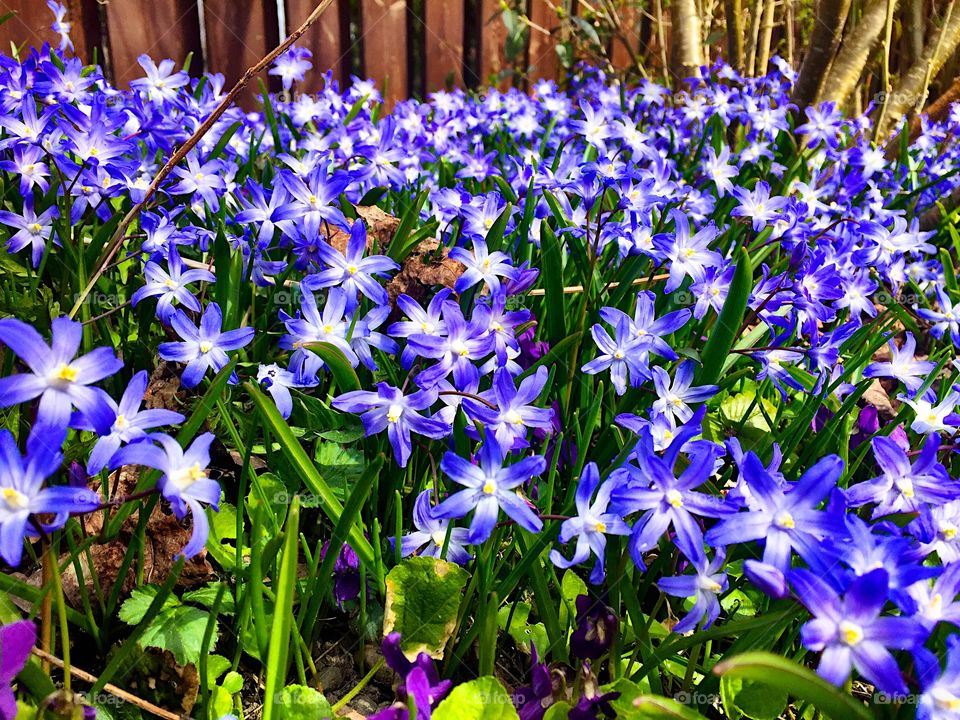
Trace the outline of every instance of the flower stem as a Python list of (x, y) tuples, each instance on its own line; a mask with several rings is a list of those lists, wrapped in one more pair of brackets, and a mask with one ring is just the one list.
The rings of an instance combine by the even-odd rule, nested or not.
[(63, 661), (64, 683), (64, 688), (68, 693), (71, 688), (71, 675), (69, 634), (65, 600), (58, 560), (54, 549), (54, 545), (50, 543), (47, 547), (48, 558), (45, 558), (45, 566), (49, 564), (57, 601), (57, 608), (61, 639), (61, 652)]

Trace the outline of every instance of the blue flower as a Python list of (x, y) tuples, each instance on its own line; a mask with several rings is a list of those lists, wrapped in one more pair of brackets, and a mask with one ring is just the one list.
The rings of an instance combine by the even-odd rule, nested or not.
[(657, 399), (652, 406), (653, 411), (662, 415), (668, 415), (683, 423), (688, 421), (693, 415), (693, 411), (687, 403), (697, 403), (705, 401), (717, 393), (718, 389), (717, 385), (707, 385), (691, 387), (694, 378), (695, 368), (695, 363), (689, 360), (680, 364), (676, 371), (672, 384), (668, 372), (659, 366), (651, 368)]
[[(701, 409), (692, 421), (679, 430), (662, 458), (654, 452), (653, 439), (648, 430), (642, 431), (635, 450), (636, 466), (628, 464), (615, 471), (612, 477), (619, 483), (612, 495), (616, 510), (625, 516), (635, 512), (643, 512), (634, 524), (630, 540), (630, 554), (638, 567), (644, 568), (643, 554), (656, 546), (660, 538), (672, 527), (676, 535), (676, 545), (688, 559), (695, 560), (704, 555), (703, 535), (695, 517), (723, 517), (732, 511), (720, 498), (696, 491), (714, 473), (714, 461), (722, 452), (722, 448), (708, 441), (689, 442), (699, 431), (705, 410)], [(690, 457), (690, 461), (678, 478), (673, 468), (684, 445)]]
[(362, 220), (357, 219), (353, 224), (345, 254), (321, 240), (318, 241), (318, 254), (328, 268), (304, 278), (300, 285), (306, 290), (311, 291), (334, 286), (342, 287), (346, 294), (348, 311), (352, 311), (357, 305), (357, 293), (361, 293), (380, 306), (388, 302), (387, 292), (374, 276), (388, 273), (399, 269), (399, 265), (389, 257), (382, 255), (363, 257), (366, 247), (366, 228)]
[[(428, 489), (421, 492), (416, 499), (413, 512), (413, 520), (416, 530), (403, 536), (401, 540), (400, 556), (404, 558), (415, 553), (420, 556), (441, 558), (445, 541), (447, 544), (446, 559), (461, 565), (466, 565), (472, 557), (464, 547), (468, 542), (468, 529), (459, 527), (449, 528), (449, 520), (437, 516), (435, 507), (431, 503), (432, 491)], [(395, 544), (395, 539), (391, 537), (391, 542)], [(450, 537), (447, 542), (448, 528)]]
[(284, 90), (289, 91), (294, 81), (302, 81), (305, 73), (313, 67), (310, 61), (312, 54), (310, 50), (293, 45), (275, 61), (268, 74), (280, 76)]
[(872, 514), (873, 519), (887, 515), (918, 511), (924, 503), (940, 504), (960, 497), (960, 486), (948, 476), (946, 469), (937, 459), (940, 442), (939, 435), (930, 434), (916, 462), (911, 465), (908, 455), (890, 437), (878, 436), (872, 440), (874, 456), (883, 474), (868, 481), (851, 485), (846, 491), (847, 502), (855, 508), (870, 503), (876, 504)]
[[(63, 457), (59, 451), (44, 447), (39, 443), (28, 443), (27, 455), (22, 458), (11, 432), (0, 429), (0, 556), (11, 566), (19, 565), (22, 555), (24, 537), (36, 537), (41, 530), (49, 532), (63, 526), (69, 514), (88, 512), (98, 508), (100, 497), (90, 489), (67, 486), (43, 487), (44, 480), (59, 470)], [(59, 435), (59, 429), (37, 425), (33, 433)], [(54, 518), (42, 524), (35, 520), (31, 521), (31, 515), (53, 514)]]
[(82, 325), (65, 317), (53, 319), (51, 346), (47, 345), (35, 328), (15, 318), (0, 319), (0, 340), (27, 365), (31, 373), (18, 374), (0, 379), (0, 407), (6, 407), (39, 398), (38, 424), (45, 424), (58, 428), (66, 428), (70, 419), (72, 407), (76, 407), (96, 426), (110, 425), (112, 412), (105, 391), (89, 386), (118, 371), (124, 364), (106, 347), (97, 348), (81, 358), (75, 358), (82, 339)]
[(451, 519), (464, 517), (471, 511), (475, 511), (468, 538), (468, 544), (481, 544), (489, 538), (495, 526), (501, 509), (524, 530), (535, 534), (542, 529), (543, 523), (532, 507), (519, 496), (515, 489), (543, 472), (546, 467), (545, 457), (537, 456), (525, 457), (511, 466), (503, 467), (503, 455), (497, 442), (488, 439), (481, 447), (478, 458), (480, 465), (474, 465), (452, 452), (446, 452), (439, 468), (451, 479), (466, 488), (452, 495), (437, 506), (434, 512), (437, 517)]
[(496, 404), (496, 410), (469, 398), (463, 400), (463, 406), (471, 418), (486, 425), (488, 432), (492, 432), (504, 453), (530, 446), (526, 439), (528, 428), (551, 428), (553, 420), (553, 409), (539, 408), (531, 405), (541, 394), (550, 374), (545, 367), (540, 367), (535, 374), (522, 380), (518, 389), (507, 369), (495, 370), (491, 390), (480, 396)]
[(132, 378), (119, 403), (115, 403), (112, 398), (105, 398), (112, 410), (113, 418), (111, 424), (98, 427), (89, 422), (82, 414), (78, 414), (71, 423), (74, 428), (96, 432), (100, 437), (90, 454), (87, 466), (87, 472), (92, 475), (99, 473), (122, 444), (139, 441), (147, 437), (146, 430), (162, 426), (181, 423), (186, 418), (180, 413), (160, 408), (156, 409), (140, 410), (148, 384), (148, 376), (146, 371), (140, 371)]
[(163, 498), (169, 501), (174, 515), (181, 520), (190, 512), (193, 517), (193, 527), (190, 541), (179, 554), (189, 559), (204, 549), (209, 533), (209, 523), (203, 505), (209, 505), (217, 512), (220, 498), (220, 485), (208, 476), (207, 469), (210, 462), (209, 450), (215, 436), (208, 432), (197, 437), (187, 449), (183, 450), (177, 441), (169, 436), (161, 434), (150, 435), (149, 441), (126, 445), (115, 454), (111, 462), (111, 470), (129, 464), (141, 465), (155, 469), (162, 473), (157, 486)]
[(908, 690), (896, 661), (890, 652), (889, 648), (912, 650), (922, 644), (927, 633), (916, 620), (906, 617), (880, 616), (888, 597), (888, 578), (885, 570), (877, 569), (855, 580), (842, 596), (810, 570), (794, 570), (789, 577), (798, 598), (814, 617), (801, 627), (801, 640), (807, 649), (822, 653), (817, 674), (839, 687), (845, 684), (853, 668), (881, 691), (892, 694), (906, 694)]
[(334, 399), (331, 404), (338, 410), (359, 414), (367, 436), (375, 435), (386, 429), (398, 464), (405, 468), (412, 451), (410, 433), (414, 432), (433, 439), (445, 438), (451, 431), (450, 426), (436, 418), (426, 417), (418, 412), (429, 408), (438, 398), (434, 391), (422, 390), (406, 396), (399, 389), (382, 382), (377, 384), (377, 392), (357, 390), (345, 393)]
[[(605, 576), (604, 566), (606, 539), (606, 534), (619, 535), (629, 535), (630, 529), (619, 514), (608, 510), (611, 495), (616, 484), (614, 480), (608, 480), (601, 485), (597, 463), (591, 462), (585, 466), (576, 490), (575, 499), (577, 515), (564, 521), (561, 526), (559, 537), (560, 543), (566, 543), (576, 536), (577, 541), (573, 556), (570, 560), (565, 559), (556, 548), (550, 551), (550, 559), (557, 567), (568, 568), (586, 561), (592, 552), (597, 558), (589, 580), (594, 584), (601, 584)], [(594, 501), (590, 502), (599, 485), (599, 491)]]
[(914, 393), (921, 387), (929, 375), (936, 368), (936, 363), (929, 361), (923, 361), (915, 359), (916, 341), (912, 333), (906, 331), (903, 346), (898, 348), (893, 338), (889, 342), (890, 360), (885, 362), (871, 362), (864, 370), (863, 374), (864, 378), (891, 377), (903, 382), (909, 392)]
[(960, 635), (953, 634), (946, 638), (946, 663), (942, 673), (937, 677), (924, 685), (924, 690), (917, 705), (916, 720), (956, 720), (960, 715)]
[(489, 252), (485, 241), (478, 238), (473, 238), (473, 253), (469, 252), (464, 248), (456, 247), (449, 251), (449, 257), (462, 263), (466, 268), (465, 272), (457, 279), (454, 288), (458, 293), (462, 293), (477, 284), (482, 282), (486, 284), (492, 294), (498, 294), (501, 288), (500, 277), (514, 280), (518, 278), (518, 270), (512, 266), (509, 255), (500, 251)]
[[(171, 325), (183, 340), (179, 342), (168, 342), (159, 344), (160, 357), (167, 360), (187, 363), (180, 380), (185, 388), (192, 388), (199, 384), (209, 368), (218, 372), (230, 362), (226, 353), (244, 347), (253, 339), (254, 332), (253, 328), (243, 328), (222, 332), (222, 314), (218, 304), (210, 302), (204, 310), (198, 329), (183, 311), (178, 310), (171, 318)], [(236, 373), (232, 373), (230, 382), (234, 383), (238, 382)]]
[(754, 453), (748, 451), (743, 457), (741, 472), (751, 495), (750, 512), (741, 512), (723, 519), (706, 533), (706, 542), (713, 547), (725, 546), (757, 540), (765, 540), (763, 562), (785, 573), (789, 570), (792, 550), (796, 549), (802, 555), (816, 550), (819, 539), (829, 536), (842, 537), (847, 534), (841, 519), (834, 514), (817, 510), (818, 506), (836, 485), (843, 472), (843, 461), (834, 455), (823, 458), (811, 467), (795, 482), (784, 488), (771, 476)]
[(687, 615), (672, 628), (673, 632), (682, 633), (695, 629), (703, 620), (702, 629), (709, 628), (719, 615), (721, 608), (718, 597), (727, 590), (729, 585), (727, 575), (722, 570), (726, 556), (724, 548), (719, 548), (714, 558), (709, 562), (704, 554), (692, 561), (691, 565), (695, 570), (694, 574), (660, 578), (656, 585), (666, 594), (681, 598), (694, 598), (694, 603)]
[(207, 270), (196, 268), (184, 270), (184, 265), (175, 246), (171, 244), (167, 250), (167, 261), (169, 270), (165, 271), (158, 263), (152, 260), (145, 264), (144, 273), (148, 282), (136, 291), (130, 300), (135, 307), (140, 301), (148, 297), (159, 297), (156, 313), (164, 324), (169, 324), (171, 317), (176, 310), (173, 304), (175, 300), (185, 307), (195, 312), (200, 312), (201, 308), (200, 303), (187, 287), (192, 282), (215, 282), (216, 278), (213, 273)]

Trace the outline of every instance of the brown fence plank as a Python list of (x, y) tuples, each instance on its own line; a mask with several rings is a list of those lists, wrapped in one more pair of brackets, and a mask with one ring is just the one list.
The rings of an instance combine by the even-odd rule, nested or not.
[[(15, 11), (16, 15), (0, 25), (0, 51), (8, 55), (12, 54), (11, 44), (24, 51), (21, 55), (21, 60), (31, 48), (39, 48), (45, 42), (49, 42), (53, 48), (59, 47), (59, 35), (50, 29), (54, 16), (46, 4), (45, 0), (0, 0), (0, 14)], [(72, 26), (70, 35), (74, 45), (76, 56), (89, 62), (92, 48), (100, 42), (99, 33), (91, 32), (99, 27), (97, 0), (67, 0), (63, 3), (67, 8), (67, 20)]]
[(178, 68), (190, 52), (194, 53), (191, 65), (191, 74), (198, 74), (203, 68), (200, 39), (199, 18), (196, 0), (153, 0), (147, 3), (140, 0), (110, 0), (106, 7), (110, 51), (109, 60), (112, 78), (118, 87), (127, 88), (130, 81), (142, 77), (144, 73), (137, 61), (138, 55), (147, 54), (157, 63), (166, 58), (173, 59)]
[(408, 96), (407, 19), (407, 8), (405, 0), (362, 0), (362, 39), (364, 58), (364, 71), (366, 76), (376, 81), (378, 87), (384, 94), (384, 99), (388, 108)]
[[(329, 69), (333, 69), (333, 78), (342, 85), (348, 76), (346, 68), (349, 42), (348, 13), (348, 1), (339, 0), (324, 11), (317, 23), (308, 30), (298, 42), (298, 46), (308, 48), (313, 54), (312, 62), (314, 67), (306, 76), (304, 81), (298, 89), (302, 92), (316, 92), (322, 88), (321, 75)], [(315, 0), (286, 0), (285, 10), (287, 28), (285, 33), (289, 34), (298, 28), (316, 6)]]
[(504, 47), (507, 31), (501, 15), (501, 8), (499, 0), (482, 0), (481, 7), (482, 24), (481, 31), (481, 86), (490, 83), (492, 77), (496, 79), (495, 84), (502, 89), (509, 85), (508, 79), (500, 77), (506, 68), (504, 53)]
[(448, 80), (452, 80), (454, 86), (463, 87), (464, 83), (463, 71), (464, 17), (465, 9), (463, 0), (425, 0), (425, 25), (426, 92), (431, 92), (446, 88)]
[(618, 13), (622, 27), (620, 33), (621, 37), (615, 37), (612, 42), (611, 58), (614, 68), (625, 69), (633, 65), (635, 55), (638, 51), (640, 36), (640, 13), (637, 4), (634, 0), (628, 0), (617, 5)]
[(530, 75), (531, 79), (541, 79), (556, 80), (558, 76), (559, 60), (556, 52), (557, 34), (560, 23), (556, 11), (552, 8), (553, 3), (548, 0), (530, 0), (529, 17), (533, 25), (530, 29), (527, 64), (531, 68)]
[[(204, 0), (204, 17), (206, 36), (207, 66), (210, 71), (222, 73), (226, 79), (226, 88), (232, 87), (247, 69), (254, 65), (279, 44), (278, 14), (274, 0)], [(241, 97), (244, 106), (251, 106), (259, 95), (259, 83), (252, 82)], [(264, 75), (263, 78), (271, 89), (280, 89), (277, 77)]]

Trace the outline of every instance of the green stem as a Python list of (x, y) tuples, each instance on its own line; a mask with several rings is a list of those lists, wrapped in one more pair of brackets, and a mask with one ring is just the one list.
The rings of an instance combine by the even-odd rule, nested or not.
[(332, 710), (334, 714), (344, 707), (360, 693), (373, 678), (376, 674), (384, 665), (384, 660), (381, 656), (371, 668), (365, 676), (361, 679), (357, 685), (332, 706)]
[(55, 594), (58, 618), (60, 629), (64, 679), (64, 689), (69, 693), (71, 688), (70, 651), (69, 633), (66, 608), (58, 560), (54, 548), (54, 544), (52, 543), (47, 546), (49, 565), (52, 574), (53, 588)]

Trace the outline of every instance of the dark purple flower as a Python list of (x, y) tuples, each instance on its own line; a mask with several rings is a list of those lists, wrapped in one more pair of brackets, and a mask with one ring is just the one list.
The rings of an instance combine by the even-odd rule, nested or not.
[[(340, 550), (334, 564), (333, 572), (334, 584), (334, 597), (338, 605), (342, 609), (346, 603), (358, 597), (361, 589), (361, 578), (359, 570), (359, 558), (350, 545), (345, 543)], [(321, 552), (321, 558), (325, 557), (329, 547), (329, 541), (323, 545)]]
[(576, 628), (573, 632), (570, 639), (570, 651), (573, 656), (583, 659), (596, 659), (602, 656), (610, 647), (619, 627), (619, 620), (613, 609), (601, 601), (595, 600), (586, 595), (579, 595), (576, 600)]
[(32, 621), (19, 621), (6, 625), (0, 626), (0, 720), (13, 720), (17, 713), (16, 699), (11, 686), (13, 679), (24, 667), (36, 642), (36, 627)]

